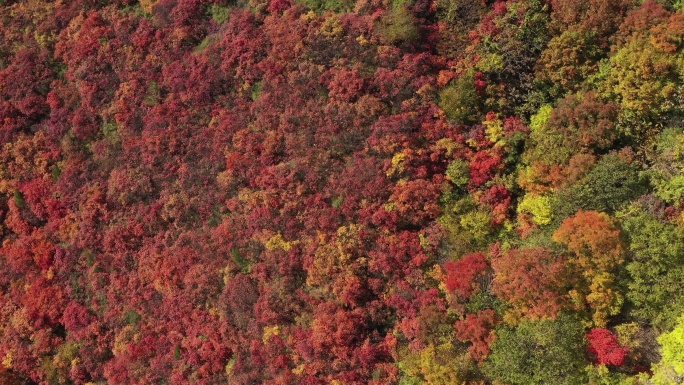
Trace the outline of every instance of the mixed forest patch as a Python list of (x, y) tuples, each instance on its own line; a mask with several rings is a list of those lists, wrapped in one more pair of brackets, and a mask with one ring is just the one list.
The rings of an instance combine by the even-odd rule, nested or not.
[(679, 0), (72, 0), (0, 0), (0, 384), (275, 384), (664, 385), (684, 383), (684, 4)]

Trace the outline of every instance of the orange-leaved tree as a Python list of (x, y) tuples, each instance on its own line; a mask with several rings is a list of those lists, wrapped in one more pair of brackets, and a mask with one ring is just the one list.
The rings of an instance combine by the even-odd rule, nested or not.
[(605, 327), (608, 317), (618, 313), (623, 301), (623, 296), (615, 286), (617, 280), (615, 270), (623, 263), (625, 250), (621, 237), (621, 231), (608, 214), (592, 211), (579, 210), (575, 215), (564, 220), (562, 224), (553, 234), (553, 240), (564, 245), (575, 256), (569, 259), (568, 264), (571, 269), (575, 270), (579, 279), (575, 287), (570, 293), (573, 300), (579, 308), (589, 307), (593, 313), (592, 317), (594, 324), (598, 327)]

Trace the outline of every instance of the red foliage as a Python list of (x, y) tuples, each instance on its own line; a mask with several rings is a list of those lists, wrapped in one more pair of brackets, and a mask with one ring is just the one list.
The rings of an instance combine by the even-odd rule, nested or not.
[(24, 47), (18, 50), (12, 59), (11, 64), (0, 70), (0, 84), (12, 86), (0, 88), (0, 126), (2, 130), (2, 143), (6, 143), (21, 128), (27, 128), (49, 111), (46, 102), (46, 96), (51, 74), (51, 69), (44, 64), (48, 61), (48, 51)]
[(474, 187), (478, 187), (484, 184), (493, 178), (495, 174), (501, 167), (501, 157), (486, 150), (483, 150), (476, 153), (473, 157), (470, 163), (470, 185)]
[(28, 289), (26, 294), (23, 299), (23, 304), (26, 308), (31, 321), (36, 328), (56, 326), (60, 319), (66, 306), (66, 295), (61, 287), (51, 284), (43, 278), (37, 278), (34, 282)]
[(71, 301), (65, 308), (61, 318), (61, 322), (65, 327), (69, 331), (76, 332), (85, 327), (89, 325), (92, 319), (90, 314), (87, 308), (77, 302)]
[(448, 290), (454, 292), (464, 299), (469, 298), (475, 288), (478, 278), (483, 275), (488, 267), (488, 263), (486, 259), (486, 254), (482, 253), (472, 253), (465, 256), (457, 261), (451, 261), (444, 264), (444, 267), (447, 273), (446, 280), (446, 286)]
[(509, 213), (512, 197), (512, 193), (504, 186), (496, 185), (484, 191), (484, 193), (480, 199), (484, 203), (490, 206), (493, 216), (492, 221), (494, 225), (500, 225), (509, 217)]
[(486, 359), (490, 351), (490, 346), (496, 337), (493, 331), (496, 324), (496, 315), (494, 309), (486, 309), (473, 314), (469, 314), (463, 319), (457, 321), (454, 326), (456, 330), (456, 336), (459, 340), (464, 342), (468, 341), (472, 344), (469, 348), (470, 357), (481, 363)]
[(635, 4), (629, 0), (551, 0), (553, 27), (563, 30), (572, 28), (581, 31), (591, 31), (597, 34), (602, 48), (606, 48), (610, 36), (620, 25), (627, 11)]
[(506, 135), (509, 136), (514, 134), (518, 132), (525, 133), (529, 133), (530, 131), (529, 127), (518, 117), (508, 117), (504, 119), (503, 128)]
[(555, 317), (565, 305), (566, 300), (563, 291), (567, 277), (564, 263), (561, 258), (553, 255), (551, 250), (540, 247), (524, 249), (511, 249), (503, 253), (492, 260), (492, 267), (494, 271), (494, 278), (492, 284), (492, 292), (512, 305), (515, 313), (522, 314), (535, 318)]
[[(490, 121), (517, 110), (504, 101), (507, 90), (525, 91), (526, 108), (538, 102), (537, 88), (509, 87), (526, 67), (545, 43), (525, 30), (530, 23), (539, 28), (548, 14), (530, 15), (528, 2), (457, 0), (445, 14), (441, 2), (419, 0), (392, 14), (398, 21), (389, 31), (418, 38), (387, 46), (378, 34), (378, 18), (388, 13), (386, 1), (201, 0), (5, 1), (0, 9), (0, 351), (0, 382), (77, 383), (389, 384), (400, 381), (399, 356), (442, 345), (454, 326), (457, 339), (469, 343), (470, 359), (480, 362), (487, 357), (497, 319), (492, 309), (478, 310), (453, 324), (449, 300), (456, 298), (460, 309), (480, 289), (485, 299), (494, 294), (528, 317), (554, 316), (565, 304), (560, 290), (566, 286), (562, 261), (543, 248), (496, 251), (491, 265), (484, 253), (470, 253), (439, 268), (453, 241), (440, 218), (447, 209), (488, 210), (494, 226), (510, 220), (516, 191), (511, 173), (523, 144), (519, 137), (529, 132), (524, 116), (503, 118), (504, 139), (494, 144), (484, 125), (464, 126), (448, 122), (437, 102), (441, 89), (468, 66), (497, 67), (492, 58), (502, 58), (505, 69), (474, 72), (474, 92)], [(582, 100), (571, 97), (558, 103), (550, 122), (580, 147), (608, 151), (615, 143), (615, 106), (588, 92)], [(550, 16), (560, 24), (567, 19), (600, 34), (618, 25), (626, 1), (579, 0), (567, 3), (551, 0)], [(556, 179), (581, 180), (592, 158), (581, 154), (565, 168), (546, 168), (545, 192), (564, 186)], [(626, 20), (623, 35), (654, 29), (646, 19), (671, 17), (649, 1)], [(456, 158), (469, 163), (469, 190), (448, 183), (443, 174)], [(589, 236), (574, 241), (565, 223), (558, 234), (570, 248), (604, 247)], [(682, 20), (672, 17), (667, 31), (653, 30), (670, 51)], [(335, 14), (324, 8), (334, 3), (354, 10)], [(598, 23), (612, 9), (619, 11), (603, 26)], [(463, 356), (465, 344), (452, 344), (454, 354)], [(486, 249), (480, 244), (463, 246), (469, 251)]]
[(620, 346), (616, 335), (610, 330), (602, 328), (593, 328), (586, 335), (586, 337), (589, 342), (588, 349), (594, 358), (596, 364), (605, 365), (621, 366), (624, 362), (624, 360), (628, 353), (629, 348), (627, 347)]
[(422, 225), (428, 221), (436, 218), (440, 213), (440, 209), (438, 203), (439, 196), (441, 195), (441, 181), (437, 177), (434, 181), (425, 180), (412, 180), (403, 184), (397, 184), (390, 199), (396, 204), (396, 209), (402, 219), (408, 223)]
[(483, 73), (479, 71), (478, 70), (475, 74), (474, 81), (475, 88), (478, 95), (478, 96), (482, 96), (484, 94), (487, 84)]
[(652, 0), (647, 0), (640, 6), (630, 11), (625, 18), (624, 21), (620, 27), (617, 35), (624, 42), (632, 35), (645, 33), (651, 28), (666, 21), (670, 14), (663, 6), (662, 4)]

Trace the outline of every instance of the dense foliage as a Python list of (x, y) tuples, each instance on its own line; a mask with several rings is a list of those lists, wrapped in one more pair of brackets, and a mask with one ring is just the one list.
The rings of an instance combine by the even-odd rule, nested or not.
[(0, 383), (7, 384), (624, 384), (674, 384), (684, 382), (684, 18), (684, 1), (596, 0), (111, 0), (0, 0)]

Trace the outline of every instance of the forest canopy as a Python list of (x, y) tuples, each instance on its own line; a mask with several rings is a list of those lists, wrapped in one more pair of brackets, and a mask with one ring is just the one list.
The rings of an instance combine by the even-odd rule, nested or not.
[(0, 384), (269, 384), (666, 385), (684, 382), (684, 0), (639, 0), (0, 0)]

